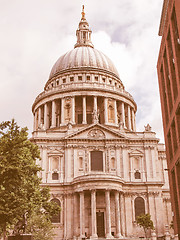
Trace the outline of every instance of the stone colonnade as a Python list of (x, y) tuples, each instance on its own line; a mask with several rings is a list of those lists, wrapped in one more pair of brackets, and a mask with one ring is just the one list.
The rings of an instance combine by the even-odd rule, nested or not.
[[(79, 107), (76, 101), (76, 97), (75, 96), (71, 97), (62, 98), (58, 99), (47, 102), (36, 109), (34, 113), (34, 131), (41, 129), (46, 130), (46, 129), (58, 127), (66, 125), (70, 122), (73, 124), (79, 124), (76, 114), (77, 108)], [(123, 123), (124, 127), (130, 130), (136, 131), (135, 114), (135, 110), (129, 105), (121, 101), (103, 97), (92, 96), (93, 100), (91, 113), (92, 117), (92, 123), (99, 123), (99, 115), (103, 113), (100, 117), (101, 117), (101, 123), (106, 125), (110, 124), (111, 125), (118, 126), (119, 123)], [(82, 120), (81, 124), (88, 124), (87, 115), (88, 114), (87, 109), (87, 96), (82, 96)], [(103, 106), (99, 107), (98, 104), (98, 98), (103, 98)]]
[[(82, 192), (78, 192), (74, 193), (74, 209), (75, 207), (74, 216), (75, 221), (74, 230), (74, 237), (86, 238), (85, 229), (85, 191), (80, 191)], [(97, 199), (96, 194), (97, 190), (90, 190), (91, 208), (91, 225), (90, 223), (91, 229), (89, 229), (91, 235), (90, 237), (91, 239), (95, 239), (99, 237), (98, 235), (97, 228), (97, 219), (96, 212), (97, 214), (96, 201), (97, 203), (96, 197)], [(105, 224), (105, 237), (108, 238), (113, 238), (112, 234), (111, 223), (111, 205), (110, 190), (104, 190), (105, 192), (105, 220), (104, 218)], [(122, 237), (121, 228), (120, 205), (120, 192), (118, 191), (114, 191), (115, 205), (116, 232), (115, 236), (116, 238), (120, 238)], [(79, 219), (78, 216), (78, 206), (77, 208), (78, 200), (78, 196), (79, 198)], [(79, 225), (79, 232), (79, 234), (77, 230)], [(79, 220), (79, 224), (78, 223)]]

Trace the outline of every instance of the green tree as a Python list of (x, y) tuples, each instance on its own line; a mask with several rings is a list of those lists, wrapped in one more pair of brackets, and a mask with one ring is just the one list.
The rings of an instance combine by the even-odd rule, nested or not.
[(42, 170), (37, 164), (36, 166), (36, 160), (40, 159), (40, 155), (38, 147), (29, 141), (28, 138), (27, 128), (20, 128), (17, 124), (14, 119), (12, 121), (8, 121), (0, 123), (0, 228), (3, 233), (3, 237), (5, 240), (7, 228), (11, 227), (17, 223), (18, 221), (22, 219), (25, 212), (29, 219), (34, 212), (42, 213), (46, 213), (47, 218), (49, 218), (59, 210), (59, 207), (53, 203), (49, 201), (50, 198), (49, 189), (43, 188), (41, 186), (41, 180), (38, 176), (38, 172)]
[(143, 228), (145, 235), (146, 239), (147, 237), (147, 233), (148, 229), (149, 229), (153, 230), (154, 228), (153, 221), (151, 219), (151, 215), (149, 214), (142, 214), (138, 216), (137, 215), (136, 221), (139, 226)]
[(46, 213), (39, 212), (39, 213), (32, 212), (30, 219), (29, 217), (27, 223), (27, 228), (26, 232), (29, 233), (31, 233), (33, 236), (33, 240), (53, 240), (53, 238), (55, 235), (53, 230), (54, 228), (49, 217), (48, 218)]

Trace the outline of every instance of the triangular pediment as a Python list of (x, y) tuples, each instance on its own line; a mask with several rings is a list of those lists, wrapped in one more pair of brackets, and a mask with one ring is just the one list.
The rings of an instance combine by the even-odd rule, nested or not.
[(137, 149), (132, 149), (134, 150), (129, 151), (130, 156), (142, 156), (143, 154), (143, 152)]
[(59, 150), (57, 147), (53, 146), (49, 146), (47, 147), (48, 155), (58, 155), (63, 154), (62, 150)]
[(117, 131), (113, 130), (110, 128), (106, 126), (103, 126), (99, 124), (93, 124), (80, 130), (74, 133), (70, 134), (67, 137), (66, 135), (66, 139), (92, 139), (96, 140), (111, 139), (116, 139), (123, 138), (124, 140), (125, 136), (123, 134)]

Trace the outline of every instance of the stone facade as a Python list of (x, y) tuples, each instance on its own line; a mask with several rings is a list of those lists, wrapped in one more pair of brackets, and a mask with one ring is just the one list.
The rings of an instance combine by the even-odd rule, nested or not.
[(52, 200), (57, 202), (61, 207), (61, 212), (53, 220), (57, 235), (54, 239), (103, 238), (140, 237), (144, 235), (142, 230), (136, 225), (136, 216), (142, 213), (150, 213), (155, 226), (157, 237), (165, 234), (165, 225), (169, 225), (171, 221), (171, 206), (170, 201), (166, 160), (164, 145), (158, 143), (159, 141), (149, 125), (146, 126), (144, 132), (137, 132), (135, 117), (137, 106), (132, 96), (126, 91), (117, 71), (110, 59), (94, 48), (90, 38), (91, 32), (83, 11), (77, 34), (77, 42), (74, 49), (62, 56), (54, 65), (43, 92), (39, 94), (34, 103), (32, 109), (34, 116), (34, 128), (32, 141), (39, 146), (41, 157), (38, 163), (44, 170), (41, 174), (43, 187), (49, 185), (52, 196)]

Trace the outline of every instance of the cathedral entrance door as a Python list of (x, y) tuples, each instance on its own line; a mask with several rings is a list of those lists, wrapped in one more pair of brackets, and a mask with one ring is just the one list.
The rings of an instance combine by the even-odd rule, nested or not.
[(100, 237), (104, 238), (105, 237), (105, 233), (104, 220), (104, 212), (98, 212), (96, 213), (97, 223), (97, 233), (98, 237)]

